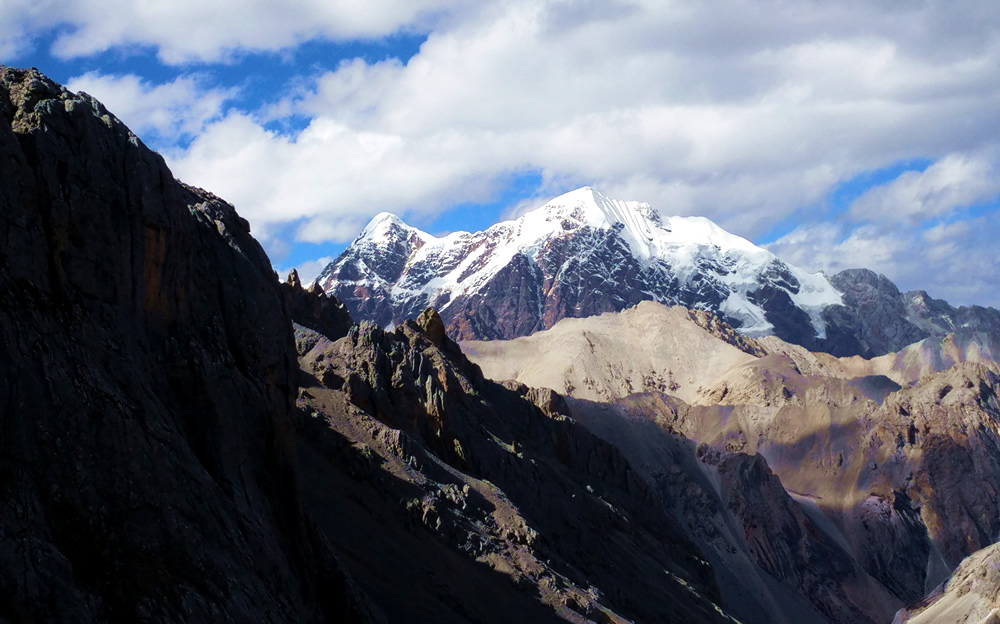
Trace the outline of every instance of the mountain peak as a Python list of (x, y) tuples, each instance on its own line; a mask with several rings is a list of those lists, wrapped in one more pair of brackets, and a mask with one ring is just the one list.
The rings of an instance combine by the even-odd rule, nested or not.
[(570, 224), (577, 227), (617, 228), (632, 252), (641, 261), (648, 262), (683, 246), (710, 246), (724, 253), (734, 251), (753, 255), (762, 262), (769, 262), (777, 258), (772, 253), (741, 237), (728, 232), (706, 217), (663, 217), (650, 203), (612, 199), (589, 186), (585, 186), (557, 197), (534, 211), (527, 213), (522, 219), (536, 213), (547, 218), (558, 217), (564, 219), (563, 230)]
[[(649, 299), (717, 312), (749, 336), (775, 332), (782, 337), (807, 341), (826, 337), (822, 309), (841, 302), (841, 295), (826, 278), (785, 264), (771, 253), (701, 217), (661, 217), (649, 203), (613, 199), (587, 185), (557, 197), (513, 220), (498, 223), (479, 233), (457, 232), (437, 238), (404, 224), (397, 216), (379, 213), (349, 248), (319, 276), (320, 285), (343, 301), (355, 318), (369, 318), (383, 325), (397, 324), (434, 306), (458, 339), (514, 337), (550, 327), (561, 318), (585, 316), (623, 309)], [(791, 313), (795, 320), (786, 322), (777, 311)]]
[[(651, 207), (648, 203), (612, 199), (589, 186), (585, 186), (558, 196), (524, 217), (537, 213), (549, 217), (556, 217), (573, 222), (579, 227), (588, 226), (599, 228), (614, 227), (620, 224), (636, 243), (652, 235), (652, 230), (658, 224), (650, 219)], [(630, 245), (634, 251), (642, 251), (642, 245)]]
[(433, 237), (407, 224), (399, 217), (393, 213), (385, 212), (380, 212), (373, 217), (358, 236), (357, 240), (368, 239), (393, 238), (403, 234), (404, 236), (413, 233), (418, 234), (418, 237), (425, 240)]

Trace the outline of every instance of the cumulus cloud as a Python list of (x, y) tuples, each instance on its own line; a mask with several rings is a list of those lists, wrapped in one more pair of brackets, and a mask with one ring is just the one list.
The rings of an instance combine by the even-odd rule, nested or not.
[(943, 298), (954, 304), (976, 304), (1000, 307), (1000, 294), (995, 286), (1000, 282), (1000, 258), (997, 254), (995, 242), (1000, 235), (1000, 226), (994, 217), (978, 217), (964, 221), (938, 224), (925, 229), (905, 225), (888, 231), (874, 224), (867, 224), (855, 227), (846, 224), (824, 223), (799, 227), (766, 247), (787, 261), (812, 271), (824, 270), (828, 275), (850, 268), (867, 268), (886, 275), (903, 291), (923, 289), (936, 298)]
[[(590, 184), (616, 196), (652, 201), (668, 214), (704, 214), (748, 237), (758, 235), (806, 207), (817, 206), (837, 183), (864, 171), (914, 157), (960, 159), (993, 144), (1000, 108), (988, 103), (1000, 99), (1000, 43), (978, 24), (965, 35), (935, 2), (908, 7), (854, 3), (819, 3), (793, 9), (786, 3), (732, 3), (725, 8), (645, 2), (602, 7), (589, 2), (509, 2), (464, 16), (431, 33), (416, 57), (370, 64), (357, 59), (319, 77), (284, 108), (313, 118), (313, 124), (298, 139), (270, 136), (273, 148), (241, 175), (274, 177), (272, 193), (246, 195), (244, 209), (281, 219), (272, 209), (291, 180), (326, 180), (307, 197), (286, 202), (289, 218), (311, 218), (301, 237), (343, 240), (371, 212), (434, 213), (457, 201), (474, 201), (491, 188), (490, 182), (516, 170), (540, 170), (544, 192), (570, 184)], [(204, 157), (217, 135), (212, 129), (175, 164), (225, 194), (244, 186)], [(953, 38), (966, 55), (943, 55), (931, 49), (952, 44), (933, 35)], [(978, 9), (968, 19), (996, 20), (996, 13)], [(263, 132), (246, 125), (246, 141), (256, 144)]]
[(924, 171), (907, 171), (891, 182), (868, 190), (850, 206), (850, 215), (857, 220), (895, 221), (904, 220), (914, 223), (921, 223), (933, 218), (946, 215), (956, 209), (993, 199), (1000, 194), (1000, 171), (997, 163), (991, 159), (977, 158), (959, 154), (951, 154), (939, 160)]
[[(967, 205), (995, 197), (1000, 140), (1000, 4), (973, 0), (909, 2), (806, 2), (721, 0), (712, 4), (653, 1), (517, 0), (469, 5), (448, 0), (351, 5), (305, 0), (292, 6), (255, 5), (251, 11), (235, 0), (154, 4), (101, 0), (49, 4), (41, 13), (23, 0), (15, 0), (0, 11), (17, 24), (62, 24), (55, 52), (69, 57), (121, 45), (152, 45), (165, 62), (214, 61), (244, 50), (279, 50), (309, 39), (351, 39), (404, 31), (428, 33), (418, 54), (407, 60), (348, 61), (285, 92), (263, 115), (241, 109), (216, 114), (181, 109), (174, 131), (197, 126), (192, 143), (167, 154), (177, 175), (231, 199), (265, 237), (292, 230), (303, 241), (348, 241), (372, 214), (384, 209), (426, 221), (458, 202), (485, 201), (513, 172), (539, 171), (538, 198), (587, 183), (614, 197), (651, 201), (665, 214), (702, 214), (751, 239), (792, 218), (806, 224), (774, 244), (806, 265), (832, 269), (865, 261), (896, 279), (908, 275), (908, 258), (978, 232), (932, 229)], [(935, 163), (864, 194), (835, 224), (816, 225), (828, 218), (826, 198), (837, 185), (862, 173), (917, 158)], [(268, 131), (284, 115), (308, 118), (308, 126), (298, 134)]]
[(89, 72), (69, 80), (67, 86), (70, 90), (86, 92), (96, 97), (134, 132), (147, 138), (154, 145), (172, 146), (179, 140), (197, 135), (210, 122), (221, 118), (225, 103), (237, 95), (235, 90), (206, 87), (207, 78), (196, 76), (181, 76), (171, 82), (157, 85), (149, 83), (134, 75), (107, 75), (96, 72)]
[(178, 64), (196, 61), (220, 61), (242, 51), (278, 51), (315, 38), (344, 39), (375, 38), (403, 31), (424, 31), (436, 23), (440, 16), (460, 5), (456, 0), (370, 0), (360, 3), (301, 0), (294, 2), (247, 2), (243, 0), (175, 0), (171, 2), (136, 2), (132, 0), (76, 0), (72, 2), (57, 0), (5, 0), (0, 12), (7, 32), (22, 32), (45, 28), (58, 30), (52, 52), (63, 58), (85, 56), (117, 47), (153, 46), (164, 63)]
[[(1000, 194), (1000, 179), (997, 160), (989, 155), (948, 154), (922, 171), (905, 171), (889, 182), (870, 188), (854, 201), (841, 219), (801, 226), (767, 246), (785, 260), (813, 270), (823, 270), (831, 274), (843, 269), (865, 267), (885, 274), (904, 290), (927, 290), (934, 296), (962, 304), (1000, 305), (996, 284), (1000, 283), (1000, 261), (995, 242), (1000, 234), (997, 199)], [(969, 210), (969, 206), (980, 206), (978, 211)], [(973, 216), (982, 212), (987, 216)]]
[(851, 230), (838, 223), (822, 223), (814, 225), (801, 226), (766, 247), (786, 261), (811, 271), (823, 271), (830, 275), (845, 269), (858, 268), (869, 268), (882, 273), (894, 275), (899, 274), (898, 262), (902, 252), (906, 250), (911, 242), (900, 236), (888, 234), (871, 225), (864, 226)]

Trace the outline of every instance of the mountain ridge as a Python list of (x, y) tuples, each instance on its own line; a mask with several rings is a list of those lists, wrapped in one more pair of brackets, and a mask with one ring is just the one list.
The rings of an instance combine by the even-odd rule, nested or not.
[(416, 316), (427, 306), (438, 308), (450, 334), (459, 340), (508, 339), (547, 329), (563, 318), (592, 316), (626, 309), (646, 299), (711, 312), (747, 336), (773, 335), (813, 351), (824, 351), (839, 356), (861, 355), (868, 358), (893, 352), (925, 338), (972, 331), (987, 332), (986, 343), (1000, 340), (1000, 311), (979, 306), (955, 308), (920, 291), (902, 292), (888, 279), (867, 269), (847, 269), (834, 275), (812, 274), (782, 261), (771, 252), (725, 230), (703, 217), (664, 217), (648, 203), (611, 199), (586, 186), (558, 197), (516, 219), (500, 222), (480, 232), (455, 232), (438, 238), (411, 226), (395, 215), (379, 212), (348, 247), (315, 278), (319, 286), (342, 301), (353, 317), (389, 327)]

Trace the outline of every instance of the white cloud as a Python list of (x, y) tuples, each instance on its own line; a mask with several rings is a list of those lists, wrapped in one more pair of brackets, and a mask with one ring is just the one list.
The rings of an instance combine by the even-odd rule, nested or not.
[[(741, 0), (695, 3), (658, 1), (511, 0), (470, 5), (447, 0), (342, 4), (305, 0), (294, 5), (246, 4), (231, 0), (150, 4), (103, 0), (33, 4), (16, 0), (0, 9), (0, 16), (23, 28), (63, 25), (55, 50), (70, 57), (116, 46), (152, 45), (166, 62), (221, 59), (249, 50), (281, 50), (306, 40), (375, 37), (399, 31), (429, 33), (418, 54), (407, 61), (349, 62), (303, 83), (300, 75), (262, 116), (234, 110), (219, 118), (192, 108), (181, 113), (200, 129), (189, 147), (168, 153), (175, 174), (232, 200), (265, 238), (283, 236), (294, 223), (301, 241), (349, 241), (373, 213), (387, 209), (425, 222), (457, 202), (489, 199), (497, 183), (522, 170), (540, 172), (542, 196), (572, 185), (591, 184), (611, 196), (652, 201), (664, 214), (704, 214), (745, 237), (754, 237), (791, 218), (813, 224), (826, 218), (825, 197), (840, 183), (866, 171), (917, 158), (935, 162), (924, 173), (909, 173), (862, 196), (839, 225), (807, 226), (775, 245), (827, 269), (865, 261), (894, 278), (910, 275), (910, 257), (978, 233), (972, 230), (922, 234), (929, 219), (956, 218), (956, 208), (997, 195), (1000, 133), (1000, 3), (969, 0), (912, 2)], [(270, 133), (263, 124), (295, 113), (312, 120), (300, 134)], [(119, 80), (126, 104), (143, 100), (126, 82)], [(24, 45), (10, 34), (0, 48)]]
[(434, 25), (442, 15), (462, 4), (454, 0), (369, 0), (362, 3), (303, 0), (288, 2), (233, 0), (175, 0), (171, 2), (136, 2), (132, 0), (39, 0), (30, 3), (23, 0), (6, 1), (0, 11), (7, 32), (30, 32), (45, 29), (58, 29), (52, 52), (63, 58), (86, 56), (116, 47), (153, 46), (164, 63), (178, 64), (196, 61), (220, 61), (242, 51), (280, 51), (314, 38), (345, 39), (376, 38), (402, 31), (424, 31)]
[(766, 247), (786, 261), (811, 271), (823, 271), (829, 274), (852, 268), (867, 268), (890, 275), (898, 273), (896, 259), (907, 246), (907, 242), (901, 237), (884, 233), (872, 226), (862, 226), (852, 231), (836, 223), (824, 223), (810, 226), (801, 226)]
[[(273, 135), (259, 162), (239, 175), (273, 176), (273, 192), (251, 195), (203, 155), (215, 138), (211, 128), (192, 152), (175, 159), (180, 172), (200, 176), (198, 183), (235, 196), (244, 210), (276, 219), (277, 194), (289, 192), (287, 179), (311, 184), (308, 197), (285, 203), (287, 219), (310, 217), (310, 225), (299, 232), (305, 238), (347, 240), (364, 217), (380, 210), (421, 214), (444, 210), (452, 201), (481, 199), (494, 181), (513, 171), (538, 170), (546, 182), (590, 184), (614, 195), (653, 201), (664, 213), (704, 214), (747, 236), (755, 236), (806, 207), (818, 205), (839, 180), (904, 159), (969, 154), (998, 142), (994, 130), (1000, 117), (1000, 40), (972, 23), (967, 34), (942, 18), (940, 6), (880, 8), (864, 3), (817, 3), (795, 8), (779, 2), (750, 5), (737, 1), (718, 7), (649, 2), (607, 7), (586, 2), (507, 2), (456, 18), (432, 33), (409, 63), (351, 61), (317, 78), (314, 88), (284, 103), (285, 108), (313, 117), (313, 124), (295, 142)], [(930, 48), (952, 45), (966, 50), (966, 56), (940, 55)], [(248, 127), (245, 141), (256, 142), (261, 132)], [(996, 11), (974, 17), (998, 22)]]
[(179, 138), (195, 136), (202, 131), (208, 123), (221, 117), (224, 104), (236, 96), (235, 90), (212, 88), (205, 86), (206, 79), (196, 76), (182, 76), (169, 83), (155, 85), (144, 81), (134, 75), (105, 75), (98, 72), (90, 72), (69, 80), (67, 86), (70, 90), (87, 92), (99, 100), (134, 132), (147, 138), (151, 137), (153, 144), (173, 145)]
[(951, 154), (933, 164), (924, 171), (908, 171), (886, 184), (871, 188), (850, 206), (850, 214), (854, 219), (890, 222), (904, 220), (914, 223), (921, 223), (929, 219), (946, 215), (956, 209), (990, 200), (1000, 195), (1000, 169), (994, 160), (957, 154)]
[(954, 305), (976, 304), (1000, 307), (1000, 293), (995, 286), (1000, 283), (1000, 257), (996, 252), (995, 242), (1000, 235), (1000, 226), (994, 217), (981, 217), (970, 220), (939, 224), (926, 229), (902, 224), (888, 231), (873, 224), (852, 227), (847, 225), (828, 223), (800, 227), (766, 247), (787, 261), (812, 271), (824, 270), (829, 275), (848, 268), (867, 268), (886, 275), (897, 284), (901, 291), (926, 290), (934, 297), (946, 299)]
[(3, 0), (0, 4), (0, 23), (4, 24), (4, 28), (0, 29), (0, 62), (18, 57), (31, 47), (34, 38), (37, 32), (46, 22), (46, 8), (33, 0)]

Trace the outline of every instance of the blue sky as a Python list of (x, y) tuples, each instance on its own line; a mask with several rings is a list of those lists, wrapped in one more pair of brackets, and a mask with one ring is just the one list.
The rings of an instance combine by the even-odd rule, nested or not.
[(169, 163), (177, 177), (226, 197), (248, 220), (279, 270), (299, 266), (308, 277), (342, 249), (375, 213), (387, 210), (432, 233), (483, 228), (574, 188), (589, 184), (610, 197), (651, 201), (663, 214), (704, 215), (807, 269), (831, 272), (862, 265), (886, 274), (904, 289), (921, 288), (955, 303), (1000, 305), (1000, 260), (994, 242), (1000, 234), (1000, 4), (987, 0), (896, 2), (787, 2), (782, 0), (695, 2), (588, 0), (511, 0), (470, 4), (453, 0), (372, 0), (363, 4), (302, 0), (292, 3), (182, 0), (159, 4), (114, 0), (5, 0), (0, 6), (0, 63), (38, 67), (53, 78), (99, 98)]

